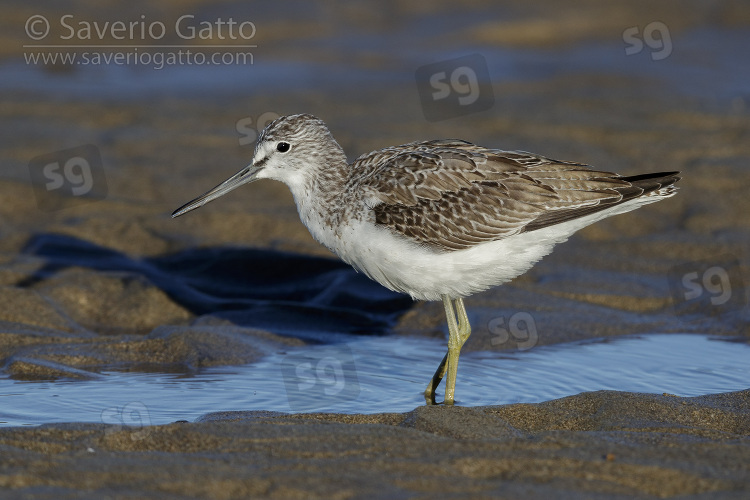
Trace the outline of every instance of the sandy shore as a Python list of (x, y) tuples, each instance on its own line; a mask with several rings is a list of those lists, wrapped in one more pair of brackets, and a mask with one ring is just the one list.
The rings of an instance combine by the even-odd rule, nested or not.
[(531, 498), (743, 498), (746, 494), (750, 457), (750, 391), (692, 398), (612, 392), (587, 393), (545, 403), (473, 408), (432, 406), (418, 408), (406, 414), (347, 415), (335, 414), (276, 415), (265, 412), (237, 412), (207, 415), (198, 422), (126, 430), (91, 424), (52, 425), (28, 429), (0, 429), (3, 458), (0, 467), (0, 487), (12, 490), (12, 498), (415, 498), (488, 498), (492, 497)]

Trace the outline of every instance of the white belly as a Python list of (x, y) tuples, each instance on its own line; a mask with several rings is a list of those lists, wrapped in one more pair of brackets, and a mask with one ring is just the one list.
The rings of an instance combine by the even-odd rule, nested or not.
[(550, 253), (555, 245), (565, 241), (576, 231), (590, 224), (607, 217), (635, 209), (644, 204), (659, 201), (660, 197), (638, 199), (582, 218), (530, 232), (517, 234), (500, 240), (480, 244), (468, 249), (444, 252), (420, 245), (397, 233), (368, 221), (357, 221), (341, 227), (337, 236), (327, 235), (319, 240), (346, 262), (389, 289), (409, 294), (416, 300), (440, 300), (442, 294), (452, 297), (465, 297), (507, 282), (524, 273), (542, 258)]
[(407, 293), (417, 300), (440, 300), (441, 295), (456, 297), (465, 297), (506, 282), (525, 272), (536, 262), (551, 251), (555, 241), (544, 244), (525, 244), (525, 235), (515, 236), (498, 241), (485, 243), (469, 249), (446, 252), (440, 252), (425, 246), (417, 245), (410, 240), (387, 229), (366, 223), (360, 223), (343, 231), (341, 244), (334, 250), (343, 260), (391, 290)]

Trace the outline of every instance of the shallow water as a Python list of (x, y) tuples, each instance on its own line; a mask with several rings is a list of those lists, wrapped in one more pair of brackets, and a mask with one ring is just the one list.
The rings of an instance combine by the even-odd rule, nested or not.
[[(103, 380), (83, 381), (27, 382), (0, 377), (0, 425), (13, 426), (76, 421), (134, 425), (163, 424), (179, 420), (192, 420), (211, 411), (262, 410), (285, 412), (313, 411), (355, 413), (405, 412), (424, 404), (422, 393), (446, 348), (440, 340), (392, 336), (376, 338), (352, 337), (350, 342), (301, 348), (273, 354), (251, 365), (205, 369), (195, 374), (106, 372)], [(458, 404), (471, 406), (543, 401), (589, 391), (602, 389), (692, 396), (745, 389), (750, 375), (750, 346), (713, 337), (682, 334), (657, 334), (538, 347), (524, 352), (475, 352), (462, 355), (457, 386)]]

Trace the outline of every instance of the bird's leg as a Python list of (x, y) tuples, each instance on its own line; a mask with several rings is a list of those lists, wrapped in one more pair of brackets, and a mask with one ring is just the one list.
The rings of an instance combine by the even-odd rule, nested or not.
[[(445, 375), (447, 366), (447, 362), (450, 354), (450, 349), (449, 352), (445, 355), (432, 378), (425, 392), (425, 398), (427, 405), (436, 404), (435, 395), (437, 388)], [(454, 335), (454, 333), (457, 329), (456, 319), (451, 300), (447, 295), (443, 295), (442, 298), (447, 321), (449, 330), (449, 347), (450, 345), (450, 340)]]
[(455, 299), (456, 309), (458, 317), (458, 328), (461, 340), (460, 345), (462, 347), (471, 335), (471, 328), (470, 324), (465, 308), (462, 297), (457, 299)]
[(461, 348), (471, 333), (469, 321), (461, 298), (455, 299), (456, 309), (458, 313), (458, 320), (450, 298), (444, 294), (443, 302), (449, 330), (448, 351), (436, 371), (425, 392), (425, 397), (427, 404), (435, 404), (435, 392), (440, 382), (447, 372), (445, 404), (453, 405), (454, 400), (455, 384), (458, 360)]
[(462, 298), (455, 299), (455, 303), (458, 316), (458, 324), (452, 307), (450, 307), (450, 315), (447, 307), (450, 306), (450, 298), (444, 297), (444, 303), (448, 304), (446, 307), (446, 315), (449, 316), (448, 322), (449, 326), (449, 338), (448, 342), (446, 390), (444, 404), (453, 406), (458, 362), (461, 349), (464, 344), (468, 339), (471, 333), (470, 324), (465, 309)]
[(436, 405), (435, 395), (437, 388), (442, 380), (445, 374), (446, 368), (446, 363), (448, 358), (448, 354), (446, 353), (438, 367), (429, 384), (424, 394), (427, 405)]

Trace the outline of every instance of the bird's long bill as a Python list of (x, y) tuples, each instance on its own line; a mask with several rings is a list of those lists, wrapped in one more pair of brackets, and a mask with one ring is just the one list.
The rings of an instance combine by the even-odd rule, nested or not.
[(174, 211), (171, 215), (174, 218), (200, 207), (213, 200), (223, 195), (244, 184), (257, 180), (256, 175), (263, 167), (253, 166), (252, 165), (245, 168), (233, 176), (212, 189), (191, 201)]

